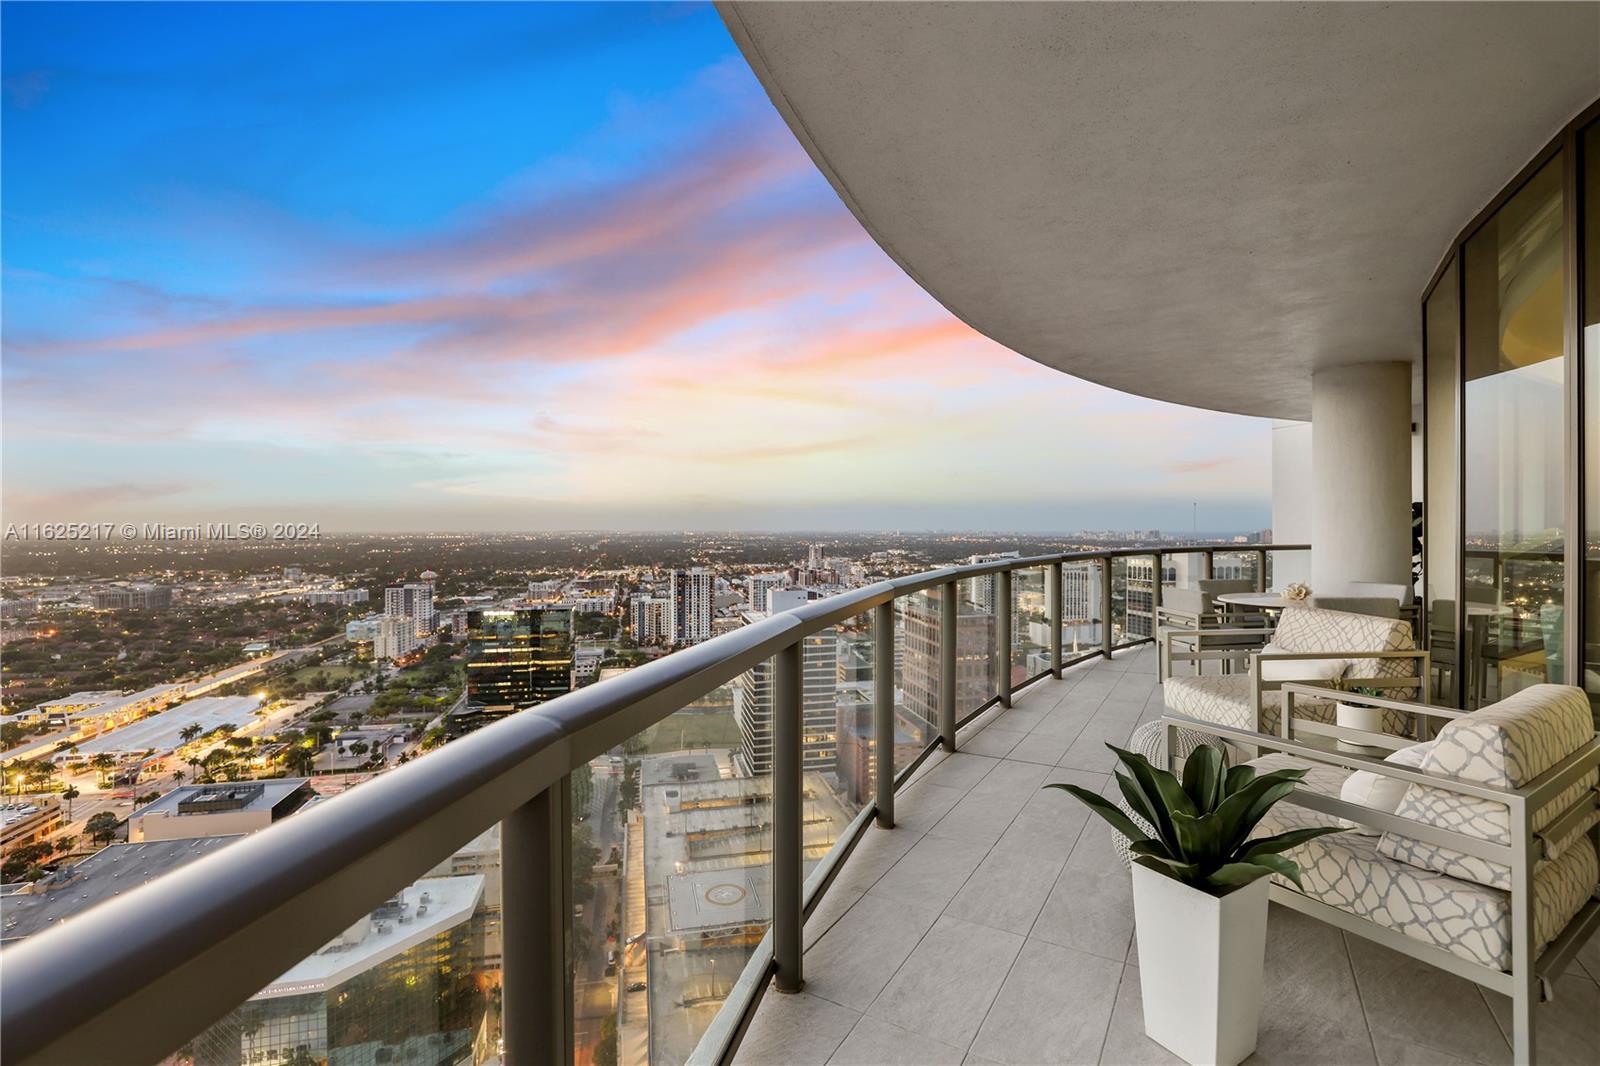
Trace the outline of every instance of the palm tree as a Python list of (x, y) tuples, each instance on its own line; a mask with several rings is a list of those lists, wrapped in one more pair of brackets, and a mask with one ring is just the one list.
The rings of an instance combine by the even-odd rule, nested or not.
[(67, 804), (67, 819), (70, 823), (72, 819), (72, 802), (82, 794), (76, 786), (69, 784), (63, 791), (61, 795)]
[(202, 731), (202, 727), (198, 724), (191, 724), (180, 730), (180, 737), (185, 742), (191, 741), (198, 737)]
[(107, 778), (110, 772), (116, 768), (116, 758), (108, 753), (98, 753), (90, 761), (90, 766), (98, 772), (100, 779), (99, 783), (102, 788), (107, 787)]

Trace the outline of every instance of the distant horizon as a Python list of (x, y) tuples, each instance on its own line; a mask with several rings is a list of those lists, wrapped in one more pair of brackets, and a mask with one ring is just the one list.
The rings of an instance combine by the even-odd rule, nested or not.
[(1076, 379), (1016, 354), (969, 328), (920, 288), (866, 234), (791, 134), (709, 5), (126, 5), (4, 5), (0, 12), (3, 298), (0, 495), (6, 521), (295, 521), (366, 530), (598, 528), (961, 528), (1188, 527), (1196, 500), (1203, 524), (1248, 529), (1268, 524), (1270, 422), (1147, 400)]

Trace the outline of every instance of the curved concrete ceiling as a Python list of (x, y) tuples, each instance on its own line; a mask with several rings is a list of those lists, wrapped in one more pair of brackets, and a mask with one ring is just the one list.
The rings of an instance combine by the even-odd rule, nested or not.
[(1288, 419), (1310, 417), (1310, 371), (1321, 365), (1418, 358), (1419, 297), (1452, 239), (1564, 124), (1600, 95), (1600, 4), (835, 4), (739, 2), (719, 4), (726, 24), (791, 128), (863, 226), (908, 273), (951, 311), (991, 338), (1042, 363), (1117, 389), (1194, 406)]

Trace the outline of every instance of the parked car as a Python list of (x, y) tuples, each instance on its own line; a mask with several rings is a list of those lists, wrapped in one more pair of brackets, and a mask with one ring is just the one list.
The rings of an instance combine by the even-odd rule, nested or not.
[(646, 990), (647, 986), (646, 982), (642, 981), (636, 981), (626, 985), (626, 991), (631, 992), (638, 992)]

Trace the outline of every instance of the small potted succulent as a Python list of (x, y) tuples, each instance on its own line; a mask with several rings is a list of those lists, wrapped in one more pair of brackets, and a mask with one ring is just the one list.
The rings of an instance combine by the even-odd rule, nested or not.
[(1182, 780), (1150, 763), (1144, 756), (1109, 745), (1123, 764), (1115, 776), (1125, 802), (1137, 818), (1099, 794), (1069, 783), (1047, 785), (1071, 793), (1131, 841), (1133, 897), (1146, 1034), (1189, 1063), (1235, 1066), (1255, 1049), (1261, 1003), (1269, 877), (1277, 873), (1299, 885), (1299, 867), (1282, 853), (1320, 835), (1342, 831), (1333, 827), (1304, 828), (1252, 840), (1250, 834), (1270, 808), (1293, 791), (1306, 770), (1289, 768), (1260, 774), (1248, 764), (1229, 768), (1221, 750), (1204, 744), (1186, 759)]

